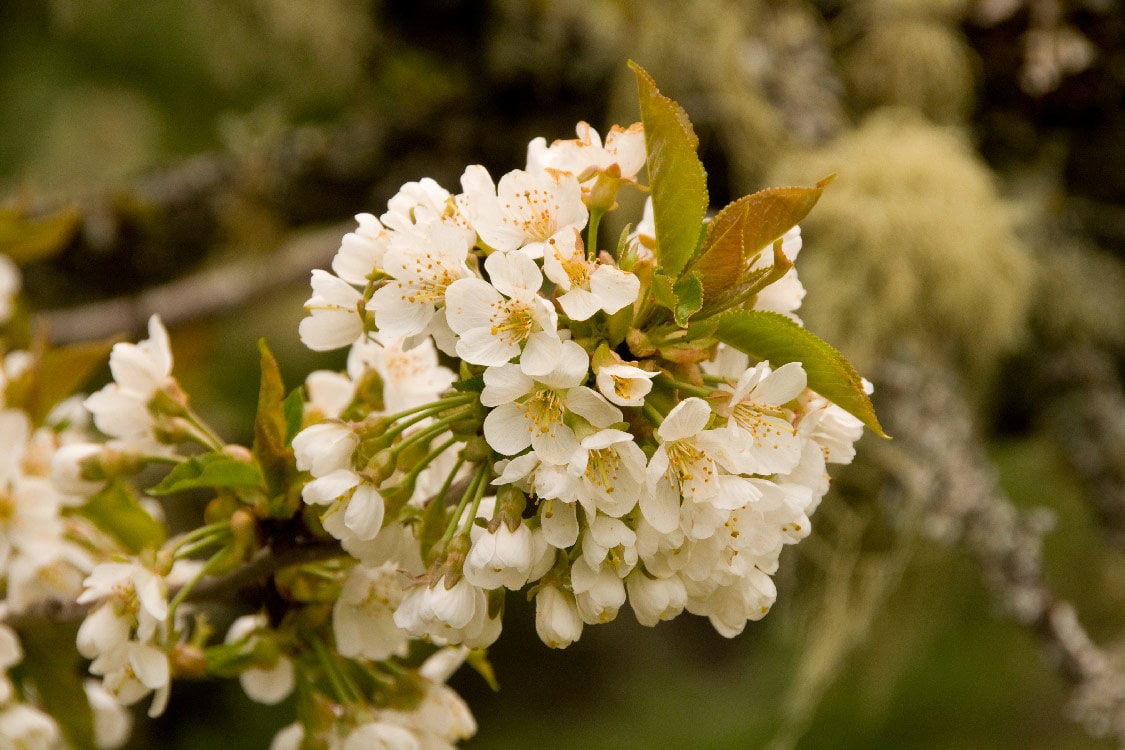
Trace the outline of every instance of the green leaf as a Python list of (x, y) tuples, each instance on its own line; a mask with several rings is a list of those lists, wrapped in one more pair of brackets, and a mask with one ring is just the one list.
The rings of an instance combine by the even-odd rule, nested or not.
[[(284, 492), (286, 480), (295, 470), (295, 460), (289, 442), (294, 421), (300, 422), (290, 410), (295, 410), (295, 405), (286, 403), (287, 397), (277, 360), (270, 351), (264, 339), (258, 341), (260, 355), (261, 375), (257, 411), (255, 417), (252, 453), (261, 468), (261, 472), (253, 486), (260, 486), (264, 478), (269, 496), (276, 496)], [(242, 464), (256, 473), (258, 469)]]
[(302, 386), (292, 390), (282, 403), (282, 407), (286, 425), (285, 438), (285, 444), (290, 445), (293, 438), (302, 428), (304, 415), (304, 398)]
[(19, 635), (24, 654), (21, 667), (29, 680), (33, 682), (40, 707), (53, 717), (60, 727), (69, 745), (77, 750), (94, 750), (96, 746), (92, 711), (83, 686), (85, 671), (82, 660), (75, 647), (78, 624), (51, 624), (21, 629)]
[(715, 334), (717, 339), (759, 360), (769, 360), (774, 368), (790, 362), (800, 362), (807, 373), (809, 388), (835, 403), (859, 419), (879, 436), (887, 437), (876, 416), (871, 402), (863, 390), (860, 377), (851, 364), (832, 346), (785, 316), (774, 312), (749, 310), (737, 310), (718, 317), (718, 324)]
[(705, 170), (697, 155), (698, 141), (686, 112), (677, 103), (661, 94), (650, 75), (633, 61), (629, 65), (636, 77), (646, 148), (646, 161), (651, 192), (656, 238), (656, 262), (675, 280), (691, 259), (696, 249), (702, 224), (708, 204)]
[(759, 254), (801, 221), (815, 205), (826, 186), (834, 179), (834, 175), (821, 180), (815, 187), (783, 187), (766, 189), (740, 199), (723, 208), (708, 225), (698, 258), (691, 267), (700, 273), (708, 309), (712, 309), (737, 296), (736, 290), (747, 285), (751, 265)]
[(151, 494), (160, 496), (191, 489), (210, 488), (254, 488), (262, 486), (263, 478), (257, 466), (243, 461), (223, 452), (212, 452), (191, 457), (174, 467), (159, 484), (147, 491)]
[(694, 271), (685, 275), (675, 284), (674, 289), (676, 304), (673, 311), (676, 322), (680, 327), (686, 327), (688, 319), (701, 309), (703, 300), (703, 289), (699, 274)]
[(31, 367), (7, 385), (4, 395), (9, 406), (20, 408), (27, 412), (35, 424), (42, 424), (52, 409), (63, 400), (73, 394), (99, 369), (105, 364), (112, 348), (120, 337), (114, 337), (103, 341), (79, 343), (45, 350), (40, 342), (40, 350)]
[(466, 658), (466, 663), (484, 679), (486, 683), (494, 692), (498, 692), (500, 687), (493, 668), (487, 656), (487, 651), (484, 649), (472, 649)]
[(47, 259), (55, 255), (66, 247), (80, 226), (82, 218), (81, 214), (74, 208), (68, 208), (54, 214), (37, 219), (28, 219), (22, 211), (9, 209), (0, 209), (0, 253), (8, 256), (21, 265)]
[(454, 382), (451, 387), (460, 392), (483, 392), (485, 385), (484, 379), (482, 375), (472, 377)]
[(134, 554), (146, 549), (156, 549), (166, 540), (166, 528), (143, 509), (133, 491), (121, 481), (115, 479), (80, 508), (78, 512), (89, 519), (99, 528), (114, 537)]
[(678, 301), (675, 291), (675, 284), (673, 278), (658, 270), (652, 274), (650, 287), (650, 291), (657, 304), (669, 310), (673, 310), (677, 307)]
[(431, 563), (434, 556), (436, 546), (442, 538), (448, 522), (447, 515), (446, 496), (432, 497), (422, 512), (418, 535), (423, 561), (427, 564)]

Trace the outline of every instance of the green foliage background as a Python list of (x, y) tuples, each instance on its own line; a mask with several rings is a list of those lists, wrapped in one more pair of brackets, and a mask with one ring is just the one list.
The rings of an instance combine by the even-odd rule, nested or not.
[[(689, 112), (699, 134), (713, 208), (769, 184), (812, 183), (831, 171), (840, 174), (806, 222), (798, 269), (810, 293), (801, 316), (876, 382), (891, 360), (949, 375), (1009, 496), (1020, 508), (1048, 508), (1056, 519), (1045, 539), (1044, 570), (1054, 593), (1074, 604), (1090, 635), (1125, 667), (1125, 439), (1121, 376), (1125, 350), (1125, 118), (1122, 105), (1122, 11), (1111, 4), (1062, 2), (1056, 26), (1085, 39), (1090, 60), (1079, 70), (1030, 68), (1022, 54), (1041, 21), (1029, 1), (1005, 15), (987, 0), (701, 0), (690, 4), (635, 0), (430, 0), (411, 4), (358, 0), (17, 0), (0, 6), (0, 230), (25, 215), (60, 221), (48, 241), (11, 240), (4, 249), (22, 257), (30, 306), (43, 312), (129, 295), (237, 260), (242, 273), (270, 275), (275, 251), (311, 230), (342, 234), (352, 213), (379, 210), (402, 182), (428, 175), (454, 189), (463, 165), (482, 162), (495, 174), (521, 165), (530, 137), (566, 138), (579, 118), (601, 127), (638, 120), (627, 58), (635, 59)], [(505, 631), (493, 654), (502, 691), (494, 695), (471, 673), (455, 679), (482, 726), (469, 747), (1108, 748), (1068, 718), (1069, 687), (1032, 631), (1007, 618), (963, 545), (931, 533), (941, 514), (904, 517), (889, 486), (894, 455), (871, 434), (814, 519), (814, 536), (784, 555), (775, 612), (730, 642), (690, 615), (651, 630), (638, 627), (627, 612), (562, 653), (549, 651), (536, 640), (529, 605), (510, 596)], [(291, 385), (310, 369), (341, 363), (303, 350), (295, 334), (308, 284), (303, 276), (245, 303), (182, 322), (173, 330), (178, 372), (197, 406), (232, 439), (247, 440), (257, 384), (257, 338), (266, 336)], [(138, 730), (135, 747), (264, 747), (288, 709), (253, 707), (234, 686), (177, 685), (169, 715)], [(887, 422), (899, 446), (943, 425)]]

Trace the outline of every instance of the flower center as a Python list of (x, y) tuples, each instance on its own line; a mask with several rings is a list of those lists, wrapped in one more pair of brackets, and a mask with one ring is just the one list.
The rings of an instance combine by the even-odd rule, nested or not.
[(494, 304), (495, 311), (491, 317), (492, 325), (489, 332), (494, 336), (498, 336), (507, 343), (519, 343), (527, 339), (535, 327), (536, 322), (530, 305), (520, 300), (512, 299)]
[(607, 447), (590, 451), (584, 476), (592, 483), (602, 488), (608, 493), (613, 493), (619, 472), (621, 460), (619, 454), (613, 448)]
[(707, 455), (688, 438), (674, 441), (665, 445), (669, 461), (669, 466), (665, 474), (667, 479), (684, 494), (685, 486), (695, 482), (710, 483), (714, 472)]
[(562, 422), (565, 409), (561, 397), (554, 389), (542, 388), (534, 392), (521, 404), (516, 404), (521, 410), (528, 424), (529, 431), (541, 435), (553, 435), (555, 426)]
[(733, 407), (731, 415), (737, 424), (752, 436), (756, 447), (760, 447), (768, 441), (774, 441), (782, 437), (793, 437), (796, 433), (795, 428), (784, 418), (783, 413), (779, 410), (763, 407), (752, 402), (745, 401), (737, 404)]
[(510, 221), (528, 237), (534, 240), (545, 241), (555, 232), (554, 215), (561, 209), (552, 199), (551, 193), (538, 188), (528, 188), (514, 195), (511, 200), (505, 202), (505, 208), (509, 213)]
[(560, 264), (568, 277), (572, 287), (578, 287), (583, 286), (588, 283), (591, 274), (590, 265), (582, 258), (578, 255), (574, 255), (569, 258), (560, 258)]

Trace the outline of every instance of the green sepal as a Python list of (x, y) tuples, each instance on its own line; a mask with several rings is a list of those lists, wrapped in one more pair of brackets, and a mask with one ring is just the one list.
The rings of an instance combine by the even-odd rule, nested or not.
[(148, 490), (150, 494), (161, 496), (192, 489), (211, 488), (261, 488), (263, 481), (262, 473), (255, 464), (248, 463), (226, 453), (220, 451), (190, 457), (173, 468), (160, 483)]
[(774, 368), (790, 362), (800, 362), (808, 377), (808, 387), (852, 414), (881, 437), (888, 437), (881, 427), (869, 398), (863, 389), (860, 377), (851, 364), (833, 347), (786, 316), (771, 311), (737, 310), (717, 317), (715, 338), (759, 360), (768, 360)]
[(77, 512), (87, 518), (103, 531), (115, 538), (132, 553), (138, 553), (143, 550), (158, 548), (166, 539), (166, 530), (163, 524), (156, 520), (143, 508), (131, 487), (118, 479), (114, 479), (103, 489), (91, 497)]
[(446, 500), (445, 496), (434, 496), (426, 505), (421, 514), (418, 536), (423, 562), (428, 566), (433, 563), (437, 553), (441, 551), (437, 547), (446, 529), (448, 522)]
[(85, 671), (82, 659), (75, 648), (78, 624), (57, 624), (30, 627), (20, 630), (20, 641), (24, 653), (20, 669), (34, 685), (39, 706), (57, 722), (70, 747), (76, 750), (96, 750), (93, 715), (83, 686)]
[(650, 75), (633, 61), (628, 63), (635, 75), (645, 138), (647, 171), (651, 192), (656, 238), (656, 261), (672, 279), (677, 279), (695, 253), (708, 203), (706, 173), (697, 155), (698, 140), (686, 112), (677, 103), (660, 93)]

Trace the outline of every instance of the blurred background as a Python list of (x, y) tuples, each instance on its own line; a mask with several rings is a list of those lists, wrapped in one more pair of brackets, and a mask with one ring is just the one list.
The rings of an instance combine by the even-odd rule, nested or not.
[[(311, 267), (326, 266), (357, 211), (379, 212), (403, 182), (429, 175), (455, 191), (464, 164), (483, 163), (495, 174), (522, 166), (530, 137), (569, 138), (580, 118), (600, 129), (639, 120), (627, 58), (635, 59), (688, 111), (700, 137), (713, 207), (763, 187), (840, 175), (803, 226), (806, 246), (796, 265), (809, 292), (801, 314), (809, 328), (839, 347), (875, 385), (874, 401), (893, 442), (866, 435), (815, 517), (813, 536), (783, 555), (776, 609), (731, 641), (689, 614), (654, 629), (639, 628), (627, 611), (560, 653), (539, 644), (527, 602), (510, 595), (504, 633), (493, 652), (500, 693), (469, 671), (454, 679), (481, 725), (469, 748), (570, 747), (599, 748), (1106, 748), (1125, 743), (1125, 90), (1125, 11), (1113, 0), (540, 0), (382, 2), (367, 0), (5, 0), (0, 6), (0, 249), (23, 265), (28, 302), (58, 342), (138, 331), (149, 313), (159, 311), (171, 326), (179, 376), (199, 408), (232, 440), (247, 441), (258, 382), (256, 339), (267, 338), (292, 386), (313, 368), (342, 366), (339, 359), (306, 351), (296, 336)], [(265, 747), (292, 707), (257, 708), (232, 685), (176, 686), (168, 715), (137, 732), (136, 747)]]

